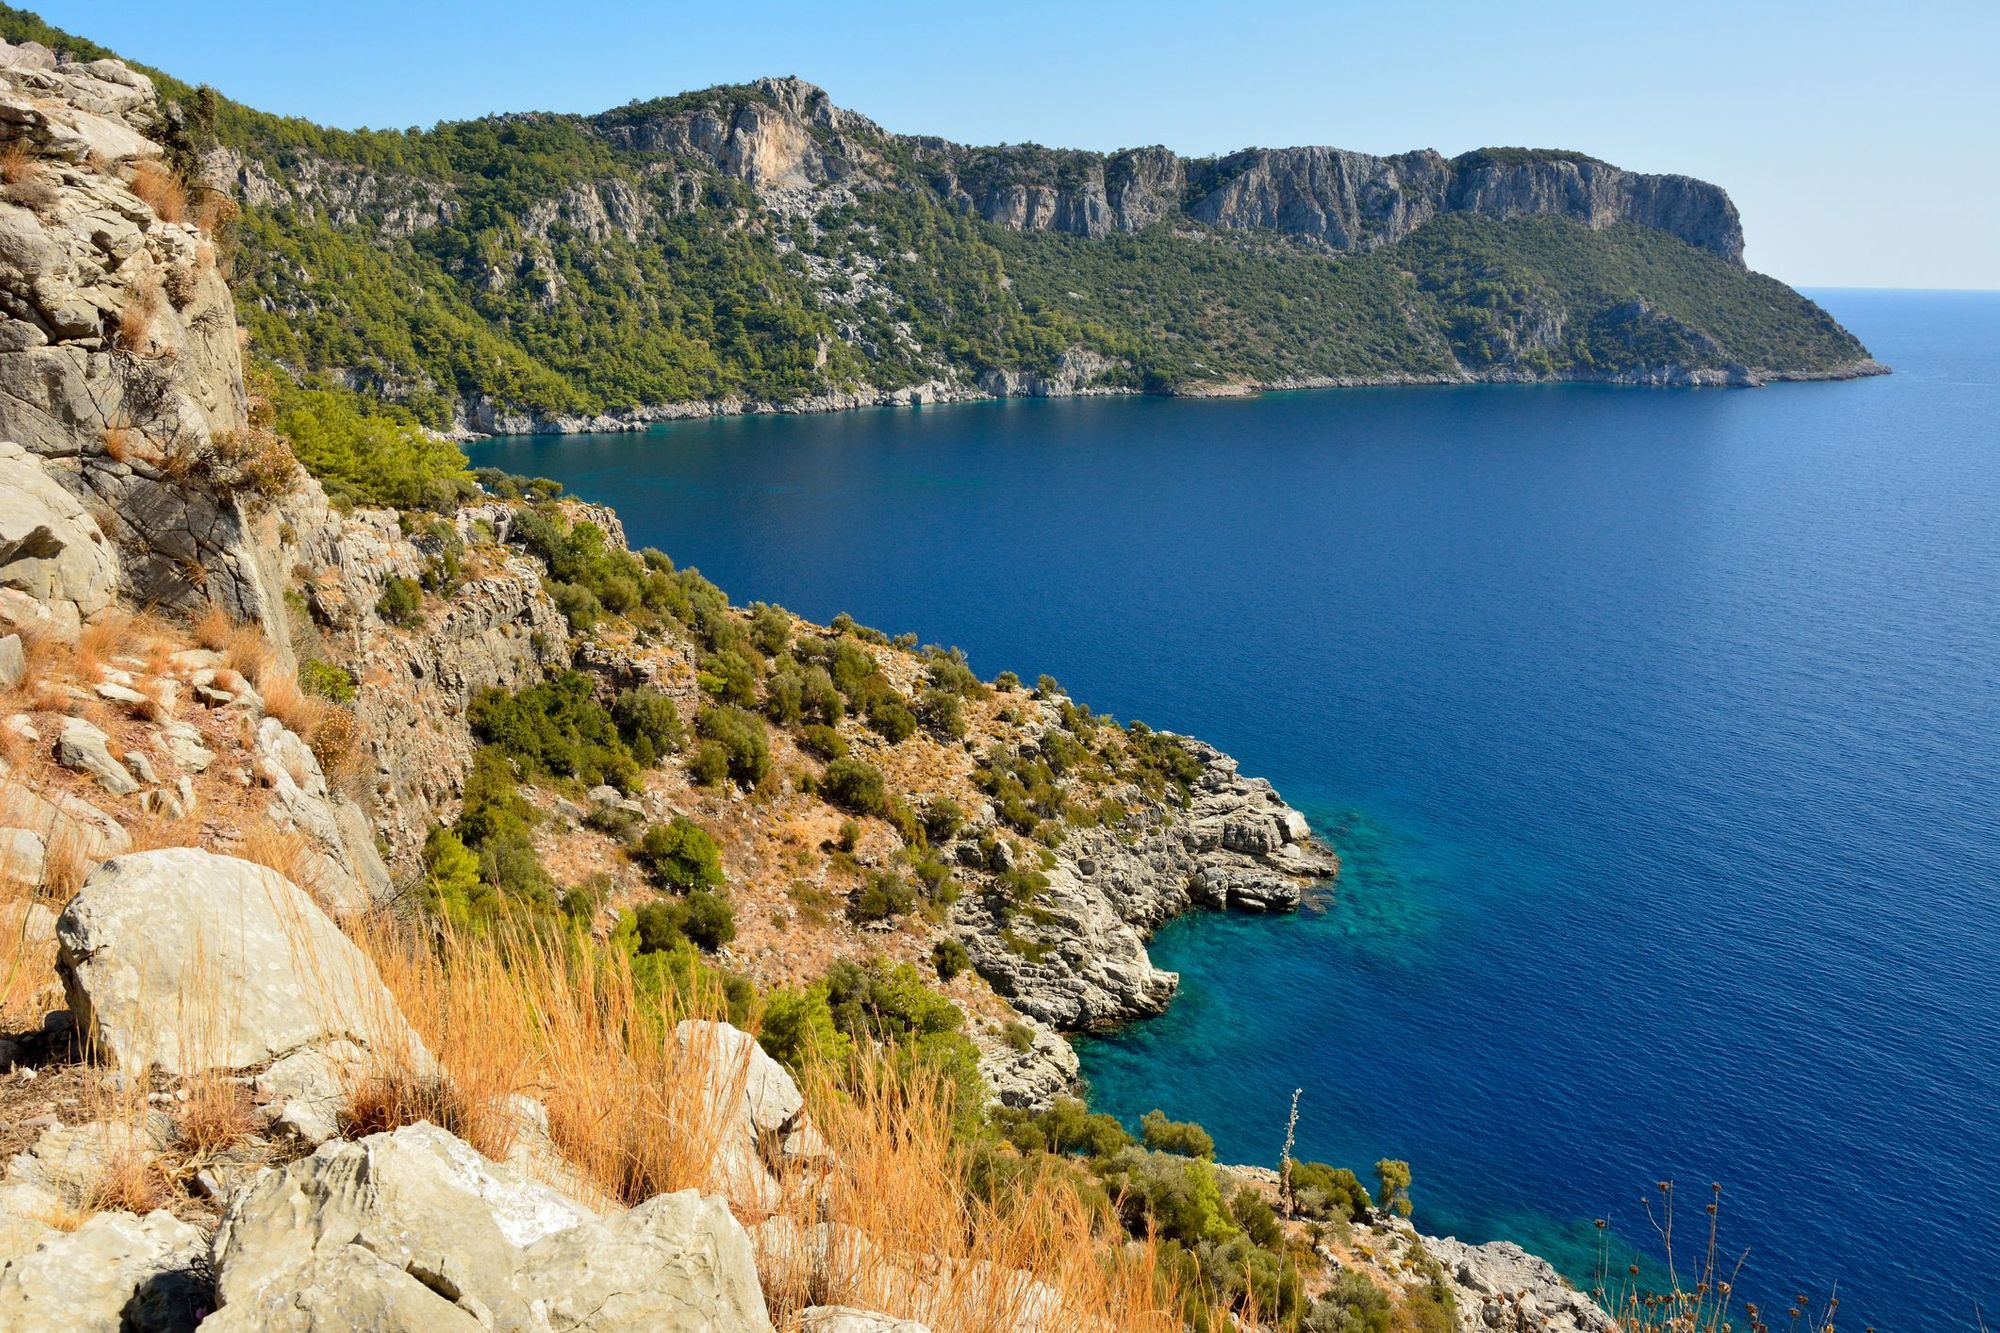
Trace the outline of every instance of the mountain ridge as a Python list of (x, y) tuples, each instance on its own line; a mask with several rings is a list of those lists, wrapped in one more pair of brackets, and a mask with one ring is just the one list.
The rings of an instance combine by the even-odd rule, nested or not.
[[(1082, 393), (1238, 394), (1279, 387), (1577, 380), (1644, 385), (1744, 385), (1881, 372), (1862, 345), (1807, 298), (1742, 266), (1742, 223), (1725, 190), (1689, 177), (1632, 173), (1572, 150), (1486, 148), (1448, 158), (1427, 149), (1384, 157), (1326, 147), (1256, 148), (1200, 159), (1153, 147), (1101, 153), (1027, 145), (963, 146), (935, 136), (895, 134), (794, 76), (634, 102), (591, 115), (523, 111), (409, 131), (340, 131), (257, 111), (161, 75), (169, 141), (203, 193), (241, 202), (231, 276), (256, 359), (303, 386), (359, 395), (362, 406), (450, 435), (624, 429), (690, 416)], [(4, 34), (92, 56), (106, 51), (0, 7)]]

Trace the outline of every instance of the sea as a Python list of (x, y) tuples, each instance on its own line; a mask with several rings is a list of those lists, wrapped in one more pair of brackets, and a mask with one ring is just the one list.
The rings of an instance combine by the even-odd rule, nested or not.
[(1694, 390), (1577, 385), (1359, 388), (1208, 402), (1151, 397), (1033, 400), (678, 423), (640, 434), (502, 439), (474, 447), (474, 462), (546, 477), (619, 510), (634, 545), (656, 544), (733, 595), (961, 646), (980, 673), (1051, 674), (1100, 711), (1209, 739), (1276, 784), (1344, 858), (1343, 872), (1298, 916), (1196, 914), (1161, 930), (1152, 953), (1183, 982), (1167, 1014), (1081, 1045), (1092, 1102), (1130, 1122), (1152, 1107), (1208, 1126), (1224, 1160), (1276, 1164), (1296, 1089), (1298, 1154), (1370, 1172), (1385, 1156), (1410, 1162), (1418, 1226), (1473, 1241), (1517, 1240), (1588, 1286), (1603, 1259), (1659, 1272), (1659, 1181), (1675, 1181), (1679, 1270), (1699, 1256), (1712, 1184), (1721, 1185), (1720, 1244), (1740, 1302), (1838, 1301), (1839, 1328), (1972, 1330), (2000, 1315), (2000, 293), (1813, 291), (1895, 374), (1855, 381)]

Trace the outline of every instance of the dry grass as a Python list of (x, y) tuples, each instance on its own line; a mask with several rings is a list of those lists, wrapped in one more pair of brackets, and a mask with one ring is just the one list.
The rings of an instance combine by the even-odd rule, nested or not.
[(167, 168), (158, 162), (142, 161), (135, 166), (129, 184), (132, 192), (149, 205), (162, 221), (176, 223), (184, 221), (187, 214), (188, 200), (185, 185)]
[(165, 299), (164, 292), (157, 281), (147, 281), (134, 288), (127, 303), (120, 313), (118, 324), (118, 347), (135, 356), (149, 356), (153, 350), (150, 331)]
[(209, 1156), (233, 1147), (251, 1137), (256, 1128), (249, 1089), (215, 1071), (208, 1071), (190, 1078), (184, 1086), (188, 1097), (180, 1105), (175, 1118), (180, 1144), (196, 1155)]
[(33, 155), (25, 142), (17, 140), (0, 153), (0, 182), (10, 186), (22, 184), (40, 177), (42, 165)]
[(314, 847), (312, 839), (301, 830), (281, 828), (266, 819), (251, 825), (243, 831), (243, 837), (230, 854), (268, 868), (318, 898), (320, 872), (317, 860), (312, 857)]
[[(507, 1153), (516, 1128), (501, 1107), (507, 1094), (525, 1091), (545, 1103), (555, 1147), (576, 1177), (627, 1204), (684, 1187), (725, 1193), (724, 1130), (740, 1104), (745, 1069), (728, 1067), (712, 1042), (675, 1040), (676, 1019), (721, 1017), (720, 995), (665, 1001), (643, 994), (621, 957), (525, 933), (424, 937), (388, 921), (370, 921), (352, 931), (450, 1078), (448, 1095), (405, 1071), (376, 1070), (350, 1093), (347, 1121), (357, 1132), (440, 1118), (489, 1156)], [(840, 1223), (842, 1241), (804, 1265), (766, 1264), (766, 1292), (779, 1327), (808, 1304), (841, 1300), (924, 1321), (938, 1333), (995, 1333), (1020, 1327), (1034, 1302), (1057, 1301), (1063, 1322), (1083, 1329), (1178, 1330), (1178, 1299), (1151, 1244), (1130, 1242), (1057, 1172), (1025, 1184), (998, 1205), (981, 1203), (968, 1188), (969, 1158), (953, 1137), (950, 1088), (934, 1075), (896, 1075), (891, 1055), (876, 1051), (838, 1079), (827, 1072), (806, 1081), (809, 1101), (838, 1163), (829, 1175), (791, 1178), (781, 1212), (807, 1231), (819, 1220)], [(748, 1225), (766, 1220), (758, 1207), (738, 1198), (732, 1205)]]
[(100, 1173), (82, 1203), (87, 1213), (117, 1210), (143, 1215), (163, 1206), (171, 1195), (171, 1185), (162, 1167), (151, 1155), (136, 1147), (117, 1150), (106, 1160)]
[(131, 455), (134, 441), (134, 433), (127, 428), (106, 426), (101, 433), (101, 440), (105, 454), (115, 461), (123, 463), (127, 461)]

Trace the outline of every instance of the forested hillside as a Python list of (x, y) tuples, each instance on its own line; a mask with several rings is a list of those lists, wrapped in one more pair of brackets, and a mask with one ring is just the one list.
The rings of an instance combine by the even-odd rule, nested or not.
[[(192, 206), (236, 209), (231, 276), (254, 356), (290, 384), (363, 393), (375, 410), (455, 433), (601, 427), (753, 407), (828, 408), (883, 401), (1099, 391), (1236, 392), (1268, 385), (1557, 378), (1685, 385), (1862, 373), (1875, 368), (1860, 345), (1811, 301), (1741, 266), (1741, 230), (1726, 194), (1691, 178), (1630, 174), (1583, 154), (1517, 149), (1380, 158), (1325, 148), (1258, 150), (1194, 161), (1154, 148), (1104, 155), (1020, 146), (977, 148), (888, 133), (797, 79), (771, 80), (637, 103), (592, 117), (526, 113), (403, 131), (341, 131), (263, 113), (162, 75), (164, 133), (196, 184)], [(105, 50), (5, 8), (0, 34), (93, 59)]]

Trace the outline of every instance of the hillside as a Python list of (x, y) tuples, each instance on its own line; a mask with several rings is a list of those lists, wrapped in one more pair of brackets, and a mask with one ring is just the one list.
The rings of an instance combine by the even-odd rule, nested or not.
[(0, 1165), (0, 1329), (762, 1330), (766, 1333), (1054, 1333), (1058, 1330), (1609, 1328), (1596, 1304), (1518, 1248), (1423, 1237), (1411, 1223), (1409, 1165), (1381, 1160), (1372, 1187), (1336, 1163), (1217, 1164), (1208, 1134), (1159, 1112), (1126, 1127), (1079, 1101), (1068, 1035), (1160, 1010), (1177, 984), (1146, 955), (1151, 930), (1190, 909), (1293, 911), (1338, 865), (1276, 792), (1200, 741), (1094, 713), (1051, 680), (977, 679), (956, 652), (729, 597), (661, 551), (630, 551), (615, 513), (562, 498), (553, 484), (483, 472), (417, 430), (343, 415), (349, 399), (245, 379), (226, 266), (229, 213), (190, 205), (152, 82), (118, 61), (66, 62), (30, 43), (0, 45)]
[[(639, 102), (591, 117), (524, 113), (408, 131), (343, 132), (266, 114), (163, 78), (169, 147), (242, 212), (231, 255), (238, 303), (257, 355), (298, 381), (355, 388), (452, 433), (617, 427), (711, 411), (823, 409), (869, 403), (1070, 392), (1242, 392), (1261, 386), (1577, 378), (1648, 384), (1742, 384), (1879, 371), (1856, 340), (1809, 300), (1743, 267), (1741, 222), (1721, 189), (1686, 177), (1634, 174), (1578, 153), (1517, 149), (1378, 157), (1326, 148), (1254, 149), (1214, 159), (1185, 159), (1158, 147), (1105, 155), (1020, 145), (983, 148), (890, 133), (794, 78)], [(90, 55), (108, 54), (15, 10), (0, 10), (0, 34)]]

